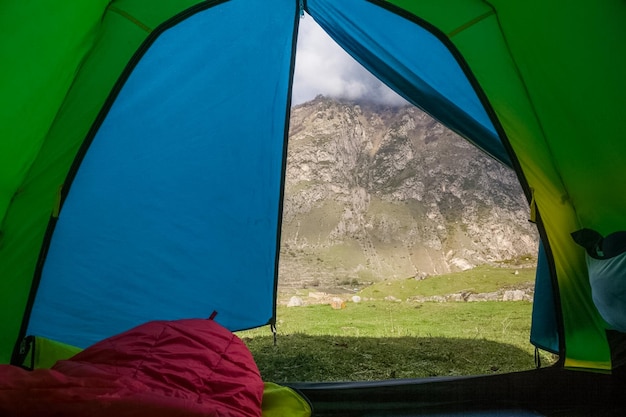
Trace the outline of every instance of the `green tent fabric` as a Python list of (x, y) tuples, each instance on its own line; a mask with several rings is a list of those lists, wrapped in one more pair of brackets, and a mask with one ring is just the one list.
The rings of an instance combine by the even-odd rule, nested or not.
[[(619, 0), (591, 1), (423, 0), (358, 1), (284, 0), (257, 2), (249, 0), (148, 2), (141, 0), (77, 1), (5, 2), (0, 6), (0, 235), (0, 362), (8, 363), (19, 354), (21, 339), (29, 334), (73, 345), (84, 345), (123, 326), (107, 316), (108, 303), (88, 311), (90, 299), (111, 300), (111, 312), (140, 311), (130, 321), (210, 314), (217, 304), (218, 316), (234, 330), (273, 323), (285, 152), (294, 51), (300, 13), (305, 10), (353, 56), (410, 101), (419, 106), (516, 171), (528, 198), (530, 218), (538, 224), (552, 293), (540, 303), (554, 310), (560, 365), (569, 368), (611, 371), (614, 353), (607, 337), (608, 326), (593, 302), (584, 250), (570, 236), (585, 227), (606, 236), (626, 229), (623, 159), (626, 151), (622, 122), (626, 101), (626, 2)], [(151, 288), (160, 296), (175, 288), (175, 302), (162, 313), (144, 306), (135, 310), (133, 294), (149, 293)], [(249, 280), (252, 297), (259, 296), (258, 309), (227, 305), (218, 300), (234, 299), (239, 278)], [(425, 65), (432, 56), (415, 56), (418, 46), (448, 53), (434, 65)], [(226, 276), (223, 266), (206, 272), (209, 262), (238, 264), (237, 276)], [(163, 164), (164, 157), (187, 148), (181, 165)], [(129, 231), (130, 253), (110, 231)], [(142, 211), (155, 214), (143, 230), (136, 220)], [(152, 187), (145, 172), (161, 172), (160, 187)], [(385, 37), (395, 27), (405, 28), (407, 36)], [(107, 180), (115, 176), (126, 180), (120, 188)], [(381, 33), (368, 29), (371, 21), (379, 22)], [(165, 247), (172, 256), (159, 260)], [(163, 274), (146, 276), (151, 267)], [(240, 121), (241, 108), (251, 115)], [(126, 294), (119, 303), (111, 294)], [(453, 82), (435, 77), (447, 73)], [(191, 181), (185, 169), (195, 170)], [(252, 204), (240, 197), (242, 189)], [(532, 326), (542, 318), (535, 313)]]
[[(192, 6), (194, 2), (164, 3), (147, 7), (129, 1), (110, 6), (108, 2), (68, 2), (61, 8), (57, 2), (36, 3), (6, 2), (0, 14), (1, 24), (2, 81), (0, 135), (3, 139), (0, 145), (0, 223), (2, 315), (6, 317), (23, 314), (35, 272), (38, 256), (50, 216), (58, 207), (60, 189), (79, 148), (115, 84), (129, 61), (153, 28)], [(11, 340), (17, 333), (22, 320), (6, 319), (0, 325), (0, 332), (3, 336), (0, 357), (3, 363), (9, 361)]]
[[(602, 321), (589, 298), (590, 291), (584, 259), (568, 234), (583, 227), (590, 227), (606, 233), (626, 228), (623, 211), (626, 201), (624, 194), (615, 190), (622, 188), (619, 159), (626, 151), (619, 122), (626, 104), (623, 70), (626, 64), (626, 56), (620, 52), (626, 31), (623, 23), (625, 4), (619, 1), (598, 3), (584, 2), (503, 2), (482, 2), (457, 2), (458, 7), (438, 7), (420, 2), (398, 2), (401, 6), (422, 17), (442, 30), (459, 49), (488, 98), (519, 162), (519, 167), (541, 216), (545, 240), (551, 249), (561, 302), (567, 367), (610, 368)], [(464, 11), (458, 16), (451, 17), (450, 10)]]

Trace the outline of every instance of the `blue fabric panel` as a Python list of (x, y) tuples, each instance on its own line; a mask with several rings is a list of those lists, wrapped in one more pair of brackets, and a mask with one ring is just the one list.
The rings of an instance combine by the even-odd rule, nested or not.
[(438, 38), (417, 24), (365, 0), (308, 0), (307, 5), (308, 12), (335, 41), (367, 69), (399, 94), (506, 165), (511, 166), (510, 160), (483, 106), (460, 66), (448, 49)]
[(535, 283), (530, 340), (532, 344), (540, 348), (553, 353), (559, 353), (559, 338), (557, 314), (555, 304), (555, 298), (548, 260), (543, 244), (540, 242), (538, 254)]
[(620, 254), (607, 259), (597, 259), (586, 254), (586, 260), (588, 268), (593, 301), (603, 319), (607, 322), (611, 329), (626, 333), (626, 251)]
[(232, 0), (193, 15), (162, 34), (148, 50), (127, 81), (93, 141), (74, 180), (55, 229), (27, 332), (82, 347), (149, 320), (206, 317), (217, 311), (216, 321), (233, 331), (267, 324), (274, 315), (275, 282), (286, 119), (288, 113), (293, 43), (298, 17), (294, 0)]

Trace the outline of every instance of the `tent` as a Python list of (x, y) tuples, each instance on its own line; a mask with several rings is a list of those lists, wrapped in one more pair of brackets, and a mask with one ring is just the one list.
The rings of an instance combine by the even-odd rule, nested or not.
[[(529, 200), (529, 218), (537, 224), (541, 239), (531, 340), (537, 347), (560, 355), (556, 368), (517, 376), (444, 381), (428, 392), (431, 382), (299, 386), (324, 409), (346, 415), (359, 404), (406, 414), (410, 398), (445, 388), (459, 394), (428, 395), (435, 403), (522, 404), (531, 396), (543, 407), (598, 407), (613, 401), (623, 353), (620, 328), (625, 312), (620, 231), (626, 230), (623, 160), (626, 150), (622, 123), (626, 101), (626, 3), (621, 0), (586, 1), (434, 0), (270, 0), (76, 1), (5, 2), (0, 6), (0, 294), (0, 362), (19, 364), (31, 335), (42, 341), (43, 355), (65, 345), (81, 348), (148, 320), (207, 316), (218, 310), (217, 322), (235, 331), (274, 323), (277, 267), (288, 121), (298, 25), (304, 10), (345, 50), (398, 93), (515, 171)], [(499, 401), (470, 400), (469, 393), (478, 386), (497, 393)], [(379, 393), (376, 404), (362, 401), (373, 388)], [(578, 384), (570, 392), (562, 388), (566, 380)], [(537, 394), (551, 389), (550, 399)]]

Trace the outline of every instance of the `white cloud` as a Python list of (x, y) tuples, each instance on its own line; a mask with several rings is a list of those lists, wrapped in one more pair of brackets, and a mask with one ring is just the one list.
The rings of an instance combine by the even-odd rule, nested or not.
[(404, 100), (374, 77), (333, 41), (317, 24), (310, 16), (306, 15), (300, 22), (292, 98), (292, 104), (296, 105), (312, 99), (320, 94), (337, 98), (360, 99), (365, 98), (393, 105), (406, 104)]

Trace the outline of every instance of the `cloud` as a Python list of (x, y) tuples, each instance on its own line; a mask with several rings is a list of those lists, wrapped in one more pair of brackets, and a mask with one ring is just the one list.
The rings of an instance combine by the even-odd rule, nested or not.
[(320, 94), (336, 98), (359, 99), (366, 99), (392, 105), (407, 104), (403, 99), (373, 76), (332, 40), (310, 16), (306, 15), (300, 22), (292, 96), (292, 104), (296, 105), (311, 100)]

